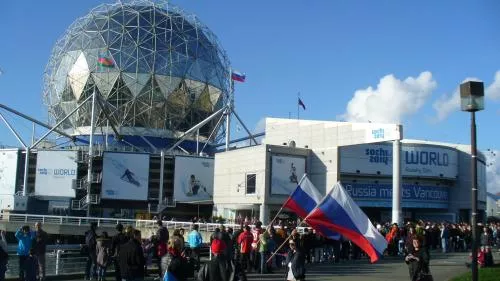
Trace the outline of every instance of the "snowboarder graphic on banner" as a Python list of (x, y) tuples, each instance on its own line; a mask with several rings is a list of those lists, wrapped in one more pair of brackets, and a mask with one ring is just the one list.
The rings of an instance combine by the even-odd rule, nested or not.
[(124, 173), (120, 178), (122, 180), (124, 180), (138, 187), (140, 186), (140, 183), (134, 178), (135, 174), (128, 169), (126, 169)]

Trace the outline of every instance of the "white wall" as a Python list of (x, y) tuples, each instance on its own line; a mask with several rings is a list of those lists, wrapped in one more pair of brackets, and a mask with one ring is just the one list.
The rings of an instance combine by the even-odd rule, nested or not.
[[(219, 153), (215, 154), (214, 177), (214, 205), (225, 204), (236, 205), (241, 204), (245, 205), (262, 203), (264, 200), (266, 177), (266, 145), (257, 146)], [(246, 194), (246, 173), (256, 173), (256, 194)]]
[(14, 195), (16, 188), (17, 169), (18, 159), (18, 149), (13, 150), (0, 150), (0, 195)]
[(359, 123), (324, 121), (303, 120), (270, 118), (266, 118), (266, 135), (264, 140), (265, 144), (281, 145), (288, 143), (292, 140), (296, 142), (297, 147), (304, 148), (307, 146), (312, 149), (329, 148), (339, 146), (366, 143), (380, 142), (398, 139), (402, 139), (402, 130), (400, 126), (395, 124)]

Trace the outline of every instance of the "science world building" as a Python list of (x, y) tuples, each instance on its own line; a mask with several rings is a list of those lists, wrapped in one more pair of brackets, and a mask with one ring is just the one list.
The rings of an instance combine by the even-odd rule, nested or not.
[(196, 17), (165, 1), (133, 0), (100, 5), (72, 23), (55, 44), (46, 67), (43, 92), (43, 101), (47, 107), (50, 125), (55, 127), (54, 131), (64, 135), (63, 141), (48, 141), (42, 138), (28, 148), (4, 150), (0, 157), (5, 167), (2, 171), (2, 208), (7, 210), (59, 214), (85, 214), (99, 216), (114, 216), (135, 217), (139, 214), (160, 212), (169, 206), (171, 215), (188, 210), (200, 210), (184, 202), (202, 204), (201, 212), (211, 213), (212, 190), (213, 180), (213, 156), (216, 146), (225, 136), (232, 102), (231, 71), (229, 59), (213, 33)]

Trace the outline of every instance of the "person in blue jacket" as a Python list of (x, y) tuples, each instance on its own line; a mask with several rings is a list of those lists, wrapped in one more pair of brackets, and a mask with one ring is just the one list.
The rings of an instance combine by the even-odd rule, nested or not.
[(199, 269), (200, 263), (200, 249), (202, 245), (203, 241), (202, 237), (198, 231), (200, 225), (194, 224), (192, 228), (192, 230), (188, 235), (188, 243), (191, 250), (191, 257), (194, 259), (195, 263), (195, 269)]
[(19, 280), (25, 280), (26, 260), (29, 255), (30, 250), (32, 246), (32, 244), (34, 237), (33, 233), (30, 232), (30, 227), (26, 225), (16, 231), (15, 236), (18, 241), (17, 253), (19, 257)]

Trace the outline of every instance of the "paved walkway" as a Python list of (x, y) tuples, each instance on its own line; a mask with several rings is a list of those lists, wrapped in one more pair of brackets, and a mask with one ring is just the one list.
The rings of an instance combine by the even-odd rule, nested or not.
[[(337, 264), (328, 264), (330, 263), (308, 265), (307, 270), (307, 280), (312, 281), (405, 281), (409, 280), (408, 269), (402, 258), (387, 258), (375, 264), (371, 264), (366, 260), (361, 260)], [(431, 259), (430, 268), (435, 281), (446, 281), (469, 270), (465, 265), (468, 260), (468, 253), (449, 253), (445, 254), (437, 253), (431, 253)], [(284, 276), (282, 271), (276, 273), (263, 275), (257, 274), (248, 274), (248, 281), (284, 281)], [(500, 259), (500, 254), (496, 253), (494, 258), (497, 263)], [(152, 278), (148, 278), (147, 281), (153, 280)], [(106, 280), (113, 280), (111, 277)]]

